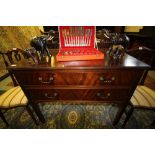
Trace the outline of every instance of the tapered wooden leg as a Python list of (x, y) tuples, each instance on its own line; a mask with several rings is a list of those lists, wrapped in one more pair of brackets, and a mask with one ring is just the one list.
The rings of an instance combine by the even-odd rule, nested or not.
[(114, 119), (113, 124), (114, 126), (117, 125), (124, 111), (126, 106), (122, 107), (119, 107), (119, 109)]
[(125, 120), (122, 126), (124, 129), (125, 126), (132, 114), (134, 109), (133, 106), (132, 106), (128, 112), (127, 112)]
[(45, 119), (42, 113), (38, 104), (36, 103), (31, 103), (31, 105), (33, 108), (39, 119), (42, 123), (45, 123)]
[(3, 121), (6, 125), (8, 128), (9, 125), (4, 116), (2, 112), (1, 111), (0, 109), (0, 117), (1, 117)]
[(26, 107), (27, 112), (28, 112), (35, 123), (36, 125), (40, 125), (39, 124), (36, 119), (32, 111), (28, 105)]

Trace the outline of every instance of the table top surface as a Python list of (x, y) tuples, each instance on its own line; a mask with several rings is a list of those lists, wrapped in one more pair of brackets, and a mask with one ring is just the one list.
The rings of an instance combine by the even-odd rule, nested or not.
[[(7, 68), (12, 69), (49, 69), (123, 69), (130, 69), (128, 68), (135, 69), (149, 69), (150, 67), (150, 66), (143, 62), (127, 54), (126, 53), (121, 61), (116, 61), (110, 60), (108, 57), (107, 58), (105, 53), (105, 58), (100, 60), (96, 60), (78, 61), (72, 61), (58, 62), (56, 59), (56, 58), (55, 54), (53, 54), (53, 55), (50, 60), (49, 59), (47, 63), (40, 63), (38, 64), (31, 61), (20, 61), (16, 64), (12, 65)], [(55, 53), (57, 53), (58, 49), (51, 51), (52, 54), (52, 52)]]

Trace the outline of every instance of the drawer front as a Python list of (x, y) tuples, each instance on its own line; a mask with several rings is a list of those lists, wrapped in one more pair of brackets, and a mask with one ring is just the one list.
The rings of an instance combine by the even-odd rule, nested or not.
[(91, 86), (95, 86), (110, 85), (114, 84), (115, 85), (119, 84), (119, 74), (115, 72), (103, 72), (103, 71), (101, 72), (70, 72), (63, 72), (65, 73), (60, 72), (55, 74), (55, 85), (76, 85)]
[(27, 92), (28, 96), (33, 100), (42, 100), (46, 101), (51, 100), (78, 100), (95, 101), (123, 101), (128, 94), (128, 90), (119, 90), (101, 89), (65, 89), (31, 89), (27, 90)]
[(28, 71), (24, 70), (26, 71), (14, 71), (14, 74), (19, 83), (23, 85), (54, 85), (54, 73), (50, 71)]
[(91, 86), (104, 86), (108, 85), (115, 86), (113, 85), (118, 86), (122, 85), (127, 86), (131, 85), (136, 77), (137, 73), (136, 71), (128, 70), (108, 70), (103, 71), (97, 71), (99, 72), (93, 71), (65, 71), (62, 72), (58, 71), (15, 71), (15, 73), (14, 73), (19, 82), (23, 84), (24, 85), (50, 85), (59, 86), (72, 85)]

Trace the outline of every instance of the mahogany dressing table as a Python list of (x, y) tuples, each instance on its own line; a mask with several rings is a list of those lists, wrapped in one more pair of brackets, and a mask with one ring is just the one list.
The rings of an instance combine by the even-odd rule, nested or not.
[(104, 103), (116, 104), (119, 108), (114, 120), (113, 125), (117, 124), (134, 91), (144, 72), (150, 68), (150, 66), (140, 61), (135, 58), (126, 54), (121, 62), (115, 62), (108, 60), (106, 56), (103, 60), (78, 61), (58, 62), (56, 61), (55, 56), (52, 56), (49, 63), (37, 64), (30, 62), (24, 60), (15, 65), (9, 67), (8, 69), (13, 73), (23, 90), (32, 105), (38, 116), (41, 122), (45, 122), (44, 116), (43, 116), (37, 103), (41, 103), (49, 101), (52, 103), (51, 101), (64, 101), (61, 103), (72, 101), (76, 102), (81, 104), (83, 100), (84, 103), (93, 104), (97, 103), (106, 104)]

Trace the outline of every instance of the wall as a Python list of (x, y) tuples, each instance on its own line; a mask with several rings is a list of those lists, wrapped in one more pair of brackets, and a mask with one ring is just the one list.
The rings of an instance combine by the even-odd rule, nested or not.
[(15, 47), (18, 48), (24, 49), (30, 47), (30, 42), (31, 38), (35, 37), (33, 36), (41, 35), (40, 30), (38, 26), (0, 26), (0, 48), (2, 51), (6, 51), (11, 49)]
[(44, 29), (43, 26), (38, 26), (38, 27), (42, 33), (43, 31), (44, 33)]
[(125, 26), (125, 28), (124, 32), (139, 32), (141, 28), (142, 30), (143, 28), (143, 26)]

